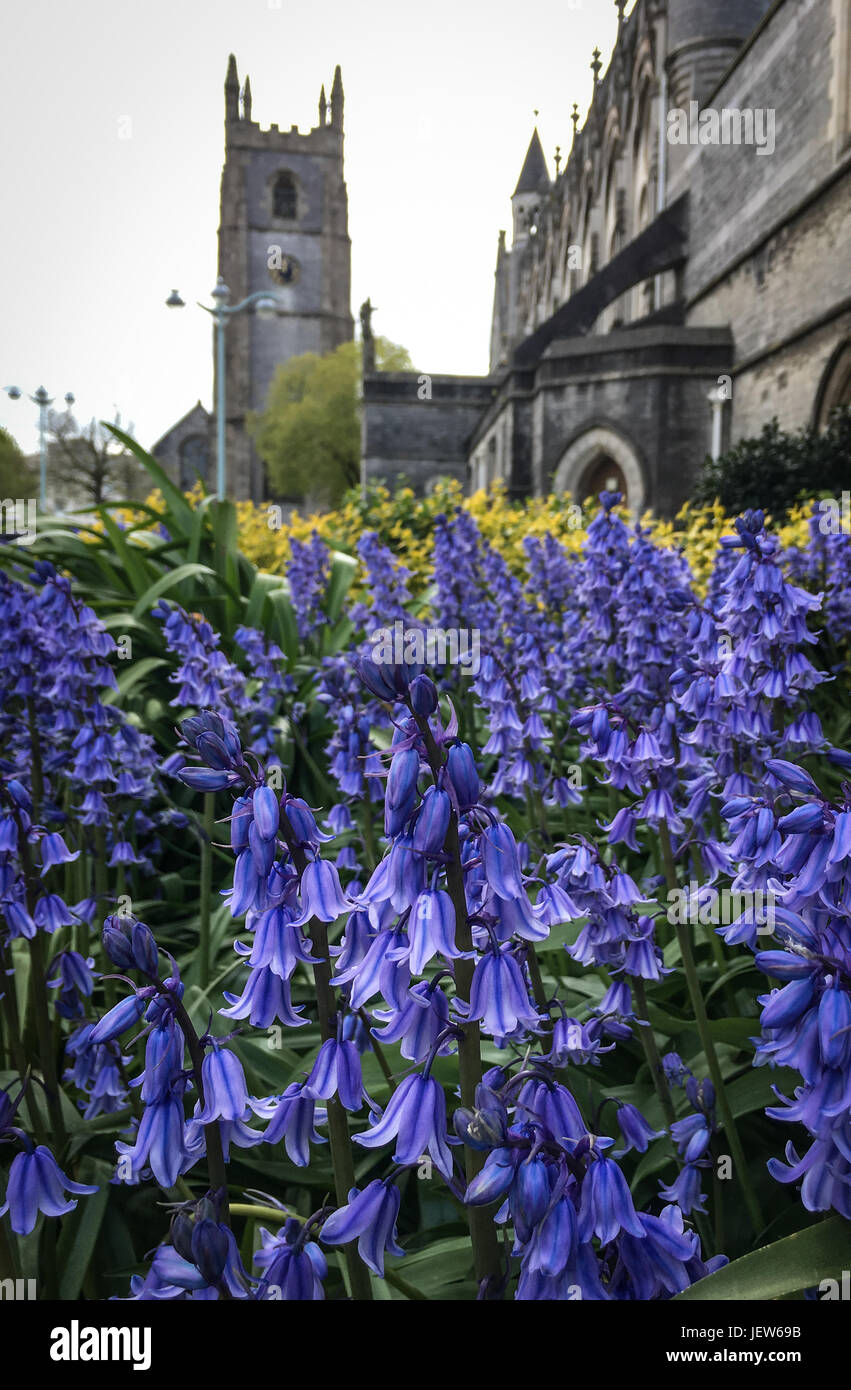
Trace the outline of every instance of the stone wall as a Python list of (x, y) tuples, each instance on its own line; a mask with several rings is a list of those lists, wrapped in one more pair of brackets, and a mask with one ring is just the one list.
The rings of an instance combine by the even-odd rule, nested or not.
[(437, 477), (452, 477), (466, 483), (468, 439), (493, 396), (495, 384), (489, 378), (381, 372), (366, 376), (364, 383), (364, 452), (367, 480), (395, 485), (404, 481), (421, 495)]

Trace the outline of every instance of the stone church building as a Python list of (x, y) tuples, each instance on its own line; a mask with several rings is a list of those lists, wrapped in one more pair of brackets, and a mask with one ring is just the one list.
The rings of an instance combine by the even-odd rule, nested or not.
[(576, 107), (570, 153), (551, 170), (535, 131), (512, 198), (511, 239), (499, 234), (488, 378), (432, 377), (426, 400), (421, 377), (375, 374), (365, 382), (366, 459), (369, 478), (405, 477), (422, 489), (436, 473), (455, 475), (472, 488), (503, 478), (512, 496), (567, 491), (581, 499), (614, 479), (637, 511), (647, 506), (669, 515), (685, 501), (704, 457), (758, 431), (775, 415), (784, 429), (824, 423), (833, 407), (851, 397), (851, 0), (637, 0), (627, 18), (625, 0), (616, 0), (620, 30), (606, 73), (595, 51), (593, 103), (581, 128)]
[[(535, 130), (511, 200), (511, 234), (499, 233), (488, 376), (368, 372), (363, 383), (363, 462), (367, 478), (427, 489), (437, 476), (457, 476), (470, 490), (502, 478), (514, 497), (563, 490), (582, 498), (614, 480), (634, 507), (672, 514), (688, 496), (702, 461), (776, 417), (784, 429), (825, 423), (833, 407), (851, 399), (851, 0), (634, 0), (617, 0), (618, 36), (607, 69), (593, 53), (593, 99), (583, 125), (575, 106), (569, 152), (549, 162)], [(231, 495), (266, 499), (263, 471), (242, 428), (246, 411), (262, 408), (276, 364), (306, 350), (323, 352), (352, 337), (346, 191), (343, 175), (343, 90), (338, 68), (328, 104), (321, 92), (318, 125), (308, 133), (261, 130), (252, 120), (248, 79), (241, 94), (234, 58), (228, 68), (219, 265), (234, 302), (270, 285), (285, 301), (270, 322), (243, 313), (227, 329), (228, 468)], [(187, 486), (211, 451), (210, 419), (199, 403), (154, 448)], [(269, 246), (280, 247), (283, 266), (268, 268)]]

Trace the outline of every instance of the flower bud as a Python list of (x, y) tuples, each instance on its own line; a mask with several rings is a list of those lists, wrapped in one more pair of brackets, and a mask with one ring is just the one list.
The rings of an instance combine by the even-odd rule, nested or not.
[(194, 1262), (192, 1244), (192, 1238), (194, 1227), (194, 1223), (188, 1210), (181, 1208), (175, 1214), (172, 1220), (170, 1228), (171, 1243), (179, 1255), (190, 1263)]
[(199, 755), (209, 767), (219, 770), (229, 769), (231, 765), (231, 757), (222, 739), (212, 732), (204, 732), (198, 737), (196, 746)]
[(394, 703), (398, 697), (395, 687), (385, 667), (379, 666), (369, 658), (362, 658), (355, 664), (361, 679), (373, 695), (384, 701)]
[(141, 922), (137, 922), (133, 924), (131, 936), (133, 961), (140, 971), (150, 977), (157, 975), (158, 961), (158, 949), (152, 933), (147, 925)]
[(802, 834), (821, 831), (824, 827), (824, 815), (822, 807), (819, 803), (807, 803), (796, 808), (778, 821), (778, 828), (785, 833)]
[(134, 963), (131, 935), (131, 923), (126, 919), (110, 915), (105, 920), (102, 935), (103, 946), (111, 962), (121, 970), (125, 970), (132, 967)]
[(480, 791), (480, 782), (472, 750), (467, 743), (459, 742), (452, 745), (449, 749), (446, 765), (448, 778), (455, 793), (461, 811), (469, 809), (477, 803)]
[(420, 853), (435, 853), (442, 849), (449, 824), (451, 812), (451, 803), (448, 793), (432, 786), (425, 792), (417, 817), (413, 833), (413, 849)]
[(387, 780), (385, 806), (385, 832), (389, 836), (397, 834), (412, 811), (416, 795), (416, 785), (419, 772), (419, 756), (415, 749), (408, 748), (394, 754)]
[(191, 1239), (192, 1257), (193, 1261), (208, 1284), (218, 1284), (224, 1271), (228, 1255), (228, 1239), (226, 1229), (211, 1219), (202, 1219), (195, 1223)]
[(214, 791), (223, 789), (232, 784), (236, 779), (233, 773), (222, 770), (186, 766), (179, 771), (178, 776), (184, 784), (194, 790), (201, 791)]
[(128, 996), (107, 1012), (93, 1028), (88, 1041), (91, 1045), (108, 1042), (120, 1036), (138, 1021), (145, 1007), (146, 1000), (135, 993)]
[(430, 678), (425, 675), (418, 675), (411, 684), (409, 693), (412, 707), (416, 715), (422, 718), (428, 718), (437, 709), (438, 699), (436, 687)]
[(249, 828), (252, 821), (252, 799), (246, 796), (238, 796), (234, 802), (230, 825), (230, 831), (231, 847), (234, 853), (238, 853), (248, 845)]
[(273, 841), (278, 833), (280, 814), (280, 809), (277, 795), (271, 787), (264, 785), (256, 789), (253, 796), (253, 811), (254, 823), (260, 835), (264, 841)]

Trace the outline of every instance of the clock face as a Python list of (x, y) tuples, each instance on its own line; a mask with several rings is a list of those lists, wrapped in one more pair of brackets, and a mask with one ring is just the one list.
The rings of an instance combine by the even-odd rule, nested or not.
[(296, 283), (300, 274), (300, 268), (297, 261), (292, 256), (282, 255), (278, 263), (269, 268), (270, 277), (276, 284), (287, 286)]

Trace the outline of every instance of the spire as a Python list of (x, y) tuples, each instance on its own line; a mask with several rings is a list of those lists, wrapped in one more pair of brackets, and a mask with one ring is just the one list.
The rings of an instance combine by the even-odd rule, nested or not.
[(243, 90), (243, 119), (248, 122), (251, 122), (252, 100), (251, 89), (249, 76), (246, 74)]
[(341, 68), (337, 64), (335, 71), (331, 94), (331, 123), (333, 127), (341, 131), (343, 130), (344, 98)]
[(229, 55), (225, 86), (226, 121), (239, 121), (239, 83), (235, 55)]
[(519, 179), (512, 198), (524, 193), (537, 192), (542, 182), (550, 183), (546, 161), (536, 126), (535, 127), (525, 158)]
[(319, 102), (319, 123), (320, 127), (326, 126), (327, 104), (324, 82), (321, 87)]

